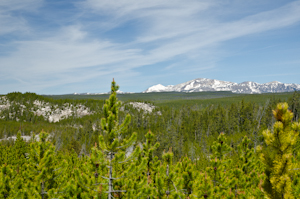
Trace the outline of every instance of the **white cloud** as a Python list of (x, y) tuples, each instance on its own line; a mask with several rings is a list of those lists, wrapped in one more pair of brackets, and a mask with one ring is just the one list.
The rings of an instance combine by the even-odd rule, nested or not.
[[(278, 8), (248, 16), (242, 16), (237, 19), (224, 20), (219, 13), (215, 13), (222, 5), (222, 1), (174, 0), (164, 0), (141, 1), (131, 0), (126, 1), (88, 0), (77, 5), (78, 12), (84, 12), (85, 17), (90, 16), (88, 11), (93, 10), (93, 16), (99, 16), (98, 22), (94, 17), (92, 22), (86, 21), (84, 17), (74, 22), (60, 20), (61, 27), (45, 31), (49, 36), (40, 36), (34, 39), (15, 41), (8, 44), (17, 48), (7, 56), (0, 57), (0, 74), (22, 83), (24, 87), (41, 90), (47, 87), (79, 82), (94, 78), (112, 75), (116, 76), (125, 74), (132, 77), (142, 75), (134, 70), (142, 66), (151, 65), (171, 60), (181, 55), (183, 59), (200, 60), (203, 64), (195, 64), (184, 70), (192, 72), (213, 69), (215, 66), (214, 62), (218, 60), (215, 50), (222, 42), (237, 38), (293, 25), (300, 21), (300, 1), (295, 1)], [(0, 30), (0, 35), (31, 28), (26, 20), (12, 15), (11, 12), (4, 12), (3, 8), (31, 11), (38, 9), (43, 3), (39, 0), (15, 1), (0, 2), (0, 26), (7, 27)], [(135, 19), (138, 31), (131, 41), (117, 42), (112, 38), (108, 38), (102, 33), (120, 26)], [(93, 31), (89, 23), (100, 27), (103, 31), (98, 35)], [(165, 70), (175, 69), (182, 72), (183, 69), (171, 63)]]
[(137, 50), (131, 49), (121, 49), (115, 44), (108, 41), (94, 40), (90, 40), (86, 37), (87, 33), (83, 31), (77, 26), (73, 26), (69, 27), (65, 27), (53, 37), (39, 40), (29, 41), (21, 41), (13, 43), (13, 45), (17, 46), (17, 50), (5, 57), (0, 57), (0, 61), (1, 65), (0, 70), (3, 79), (8, 77), (22, 84), (22, 87), (28, 87), (39, 90), (46, 87), (58, 86), (64, 84), (79, 82), (102, 76), (129, 70), (129, 68), (123, 68), (121, 64), (117, 64), (128, 60), (132, 60), (136, 56)]
[(111, 26), (106, 26), (111, 28), (134, 19), (139, 20), (143, 29), (142, 33), (143, 39), (138, 34), (137, 38), (140, 38), (140, 41), (147, 42), (153, 41), (155, 39), (167, 38), (179, 35), (185, 35), (194, 30), (204, 23), (206, 19), (198, 20), (202, 18), (197, 17), (200, 13), (215, 5), (214, 1), (203, 1), (189, 0), (185, 1), (177, 0), (167, 0), (163, 1), (157, 0), (148, 1), (144, 0), (139, 1), (131, 0), (126, 1), (92, 0), (87, 0), (83, 5), (101, 15), (109, 16), (107, 23), (111, 23)]
[(22, 15), (17, 15), (16, 12), (36, 12), (38, 8), (42, 5), (43, 1), (44, 0), (1, 0), (0, 3), (0, 35), (2, 35), (14, 32), (20, 32), (24, 33), (29, 31), (28, 23), (27, 22)]
[(141, 46), (145, 43), (150, 43), (154, 46), (151, 50), (143, 49), (145, 55), (142, 59), (146, 65), (170, 59), (179, 55), (187, 55), (194, 51), (220, 44), (225, 41), (248, 35), (254, 34), (287, 26), (292, 25), (300, 21), (300, 1), (293, 2), (273, 10), (260, 13), (250, 16), (246, 16), (239, 19), (226, 22), (221, 18), (214, 18), (214, 9), (223, 4), (217, 1), (167, 1), (108, 1), (86, 0), (86, 6), (104, 15), (108, 15), (113, 18), (112, 23), (117, 24), (125, 23), (128, 20), (135, 18), (142, 20), (141, 24), (145, 23), (147, 25), (142, 25), (143, 29), (139, 35), (136, 35), (136, 40), (131, 45)]
[(102, 65), (115, 64), (128, 59), (133, 59), (135, 55), (135, 50), (127, 49), (118, 49), (118, 47), (108, 41), (94, 40), (84, 41), (86, 33), (75, 27), (70, 27), (68, 28), (64, 28), (57, 36), (40, 40), (28, 41), (21, 41), (14, 44), (18, 46), (18, 50), (13, 53), (9, 56), (0, 58), (2, 65), (11, 66), (5, 69), (6, 73), (9, 70), (12, 74), (20, 72), (20, 76), (27, 74), (34, 74), (41, 75), (45, 73), (52, 73), (67, 72), (72, 69), (97, 66), (101, 67)]

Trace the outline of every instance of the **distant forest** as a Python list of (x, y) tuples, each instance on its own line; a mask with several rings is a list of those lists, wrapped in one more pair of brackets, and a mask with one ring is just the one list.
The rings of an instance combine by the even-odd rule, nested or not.
[[(176, 161), (185, 156), (187, 156), (193, 159), (210, 152), (210, 146), (221, 132), (225, 133), (232, 146), (236, 146), (246, 134), (251, 139), (254, 146), (259, 145), (263, 140), (261, 132), (266, 129), (271, 127), (275, 121), (272, 112), (278, 102), (287, 101), (294, 115), (294, 120), (299, 120), (300, 104), (300, 94), (296, 92), (292, 93), (245, 95), (231, 94), (230, 92), (208, 92), (204, 93), (195, 93), (188, 95), (184, 93), (173, 93), (133, 94), (122, 94), (117, 97), (125, 99), (122, 110), (119, 113), (119, 124), (123, 121), (128, 112), (131, 116), (131, 122), (128, 127), (128, 134), (137, 133), (137, 143), (142, 143), (145, 139), (146, 133), (150, 130), (154, 133), (157, 140), (162, 145), (154, 152), (160, 157), (163, 150), (173, 149), (174, 157)], [(99, 99), (90, 99), (88, 95), (72, 97), (81, 99), (69, 99), (69, 96), (42, 96), (31, 93), (23, 93), (16, 92), (5, 95), (12, 103), (9, 109), (0, 111), (0, 117), (7, 116), (3, 119), (0, 119), (0, 138), (9, 137), (17, 134), (18, 130), (23, 135), (30, 135), (33, 133), (38, 133), (43, 130), (53, 136), (53, 142), (56, 144), (57, 150), (68, 151), (74, 151), (79, 154), (83, 147), (86, 153), (89, 153), (95, 142), (98, 143), (98, 137), (102, 132), (100, 126), (100, 121), (103, 116), (103, 106), (106, 100), (101, 96), (91, 96)], [(41, 116), (34, 115), (30, 110), (35, 100), (47, 102), (54, 106), (62, 107), (67, 103), (75, 105), (83, 105), (89, 108), (94, 114), (81, 117), (72, 116), (55, 123), (50, 123)], [(138, 101), (156, 105), (156, 109), (151, 113), (141, 110), (135, 108), (128, 103), (131, 101)], [(20, 103), (26, 105), (26, 110), (21, 111)], [(12, 118), (8, 115), (14, 112), (16, 113)], [(6, 144), (13, 144), (9, 141), (5, 141)], [(162, 100), (157, 100), (159, 95)], [(106, 99), (110, 96), (106, 94)]]

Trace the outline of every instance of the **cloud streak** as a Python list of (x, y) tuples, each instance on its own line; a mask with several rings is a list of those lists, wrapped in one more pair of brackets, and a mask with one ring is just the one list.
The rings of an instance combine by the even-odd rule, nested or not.
[[(109, 76), (120, 76), (125, 74), (133, 80), (126, 80), (134, 85), (134, 77), (146, 75), (140, 67), (150, 67), (159, 72), (175, 70), (179, 73), (188, 72), (212, 70), (220, 57), (216, 56), (218, 47), (225, 42), (238, 38), (249, 36), (298, 24), (300, 20), (300, 1), (294, 1), (273, 9), (250, 15), (245, 15), (232, 19), (224, 20), (221, 13), (215, 13), (223, 6), (222, 1), (201, 1), (191, 0), (183, 1), (179, 0), (171, 1), (167, 0), (139, 1), (130, 0), (126, 1), (91, 0), (81, 1), (74, 4), (76, 21), (65, 20), (61, 17), (53, 26), (41, 31), (37, 25), (32, 23), (31, 19), (26, 13), (21, 17), (16, 12), (32, 12), (37, 16), (41, 15), (41, 9), (47, 7), (47, 3), (40, 0), (16, 0), (0, 2), (0, 32), (0, 42), (5, 43), (11, 50), (0, 57), (0, 75), (7, 80), (14, 80), (10, 85), (0, 86), (2, 93), (11, 92), (4, 87), (11, 89), (31, 90), (35, 92), (47, 92), (47, 88), (88, 81), (95, 78), (104, 79)], [(121, 40), (110, 35), (118, 34), (126, 29), (132, 31), (131, 39), (126, 39)], [(20, 38), (7, 41), (1, 38), (10, 33), (18, 34)], [(181, 63), (193, 63), (187, 68), (178, 67), (177, 61), (180, 57)], [(27, 36), (26, 30), (34, 34), (35, 38)], [(84, 91), (95, 90), (95, 85)], [(164, 62), (172, 62), (162, 67)], [(230, 13), (227, 9), (225, 13)], [(47, 16), (47, 12), (42, 15)], [(68, 19), (73, 17), (68, 15)]]
[(12, 33), (19, 31), (25, 32), (28, 31), (28, 25), (26, 19), (18, 12), (35, 12), (42, 4), (42, 0), (3, 0), (5, 1), (0, 1), (0, 36), (5, 34)]

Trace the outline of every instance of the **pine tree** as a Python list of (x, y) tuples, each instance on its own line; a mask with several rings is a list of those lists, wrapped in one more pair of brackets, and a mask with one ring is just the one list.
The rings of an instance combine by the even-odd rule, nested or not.
[(226, 195), (230, 187), (230, 184), (228, 180), (227, 175), (229, 175), (229, 171), (231, 160), (232, 159), (228, 158), (228, 153), (232, 150), (230, 146), (228, 145), (226, 141), (227, 141), (225, 134), (223, 132), (218, 136), (217, 141), (214, 142), (211, 148), (212, 148), (212, 154), (210, 158), (211, 166), (206, 169), (207, 172), (210, 178), (212, 179), (213, 183), (213, 193), (214, 198), (220, 198), (224, 195)]
[(92, 148), (90, 159), (90, 169), (89, 167), (90, 173), (93, 173), (93, 182), (92, 186), (95, 193), (94, 195), (97, 195), (98, 198), (107, 198), (107, 194), (102, 190), (104, 190), (108, 188), (108, 184), (107, 184), (105, 179), (100, 176), (108, 176), (106, 175), (108, 172), (108, 168), (106, 167), (104, 153), (101, 151), (97, 149), (97, 145), (95, 142), (95, 147)]
[(146, 165), (143, 178), (144, 177), (146, 177), (146, 182), (143, 188), (144, 195), (143, 197), (150, 199), (150, 198), (154, 198), (155, 187), (154, 186), (155, 182), (155, 178), (158, 172), (158, 168), (160, 164), (160, 160), (159, 162), (157, 156), (154, 157), (154, 151), (159, 147), (159, 143), (155, 142), (155, 138), (153, 133), (149, 130), (149, 132), (145, 135), (146, 139), (145, 143), (143, 143), (142, 155), (146, 160)]
[(234, 161), (233, 167), (230, 173), (230, 183), (232, 191), (236, 198), (244, 197), (248, 198), (252, 196), (252, 197), (259, 198), (263, 196), (263, 192), (260, 188), (260, 183), (263, 178), (261, 162), (257, 158), (257, 157), (254, 153), (254, 149), (249, 147), (251, 141), (246, 135), (238, 146), (238, 159)]
[(210, 198), (215, 198), (213, 181), (212, 180), (206, 172), (202, 173), (201, 171), (197, 176), (197, 178), (193, 184), (193, 193), (192, 193), (190, 198), (192, 199), (201, 198), (205, 198), (203, 199)]
[(196, 171), (195, 166), (192, 162), (188, 157), (184, 157), (182, 161), (178, 162), (176, 166), (177, 172), (176, 170), (178, 178), (181, 178), (181, 189), (187, 199), (192, 194), (193, 190), (193, 185), (195, 181), (197, 172)]
[(42, 197), (42, 199), (50, 197), (58, 191), (56, 191), (57, 185), (56, 178), (59, 172), (60, 162), (56, 161), (55, 147), (53, 145), (50, 141), (47, 141), (48, 134), (43, 131), (39, 134), (40, 142), (34, 141), (30, 144), (29, 158), (27, 166), (27, 170), (24, 174), (25, 181), (28, 181), (27, 185), (27, 192), (29, 192), (36, 197)]
[(291, 106), (291, 110), (293, 113), (293, 117), (294, 121), (298, 121), (299, 117), (300, 107), (300, 93), (295, 91), (293, 94), (292, 98), (288, 101), (291, 101), (288, 103), (292, 104), (289, 106)]
[(184, 197), (184, 195), (179, 189), (181, 183), (181, 179), (177, 176), (176, 168), (174, 168), (173, 161), (174, 154), (172, 153), (171, 148), (170, 148), (168, 152), (164, 152), (162, 157), (164, 161), (163, 162), (160, 166), (157, 174), (155, 178), (155, 187), (154, 194), (157, 198), (161, 199), (165, 198), (172, 199)]
[(293, 145), (295, 145), (298, 134), (300, 128), (300, 124), (296, 122), (292, 122), (293, 114), (292, 112), (288, 110), (288, 103), (278, 103), (276, 110), (273, 110), (273, 114), (277, 122), (274, 123), (272, 131), (268, 130), (263, 131), (263, 135), (265, 140), (266, 145), (258, 147), (258, 152), (262, 153), (260, 156), (265, 165), (266, 178), (264, 182), (263, 187), (267, 195), (271, 198), (280, 198), (284, 199), (289, 198), (294, 198), (292, 191), (292, 184), (290, 176), (291, 176), (292, 170), (291, 166)]
[(292, 160), (293, 165), (292, 168), (293, 168), (292, 179), (293, 182), (292, 187), (295, 198), (300, 198), (300, 151), (296, 151), (298, 152), (295, 152), (295, 155)]
[(101, 127), (103, 131), (103, 134), (99, 136), (99, 148), (104, 154), (106, 161), (102, 162), (109, 167), (109, 174), (107, 178), (108, 182), (108, 199), (112, 199), (114, 197), (121, 197), (128, 190), (121, 190), (127, 186), (124, 182), (124, 178), (128, 177), (130, 172), (134, 167), (133, 159), (135, 159), (140, 152), (140, 148), (136, 147), (134, 151), (130, 154), (125, 154), (127, 149), (133, 145), (137, 137), (137, 133), (133, 133), (129, 136), (130, 137), (126, 136), (128, 127), (131, 119), (131, 115), (127, 114), (123, 122), (119, 125), (119, 119), (118, 115), (121, 104), (116, 97), (119, 86), (118, 87), (113, 79), (111, 86), (111, 94), (108, 100), (106, 100), (103, 109), (104, 118), (101, 119)]
[(61, 171), (62, 175), (58, 176), (57, 181), (59, 185), (56, 194), (63, 198), (90, 198), (96, 195), (94, 191), (95, 186), (89, 171), (89, 158), (85, 157), (78, 158), (76, 153), (73, 151), (72, 153), (65, 155), (67, 156), (62, 156), (63, 160), (60, 160), (65, 163), (61, 165), (63, 167)]
[(13, 183), (12, 185), (13, 176), (13, 172), (9, 165), (5, 164), (1, 167), (0, 180), (1, 180), (0, 185), (0, 194), (1, 198), (5, 198), (4, 199), (8, 198), (12, 195), (12, 191)]
[(24, 155), (28, 152), (27, 145), (24, 140), (23, 140), (21, 136), (21, 132), (19, 131), (17, 134), (17, 138), (13, 147), (13, 152), (12, 156), (13, 160), (12, 164), (16, 166), (16, 170), (18, 174), (20, 171), (20, 170), (24, 169), (23, 166), (25, 164), (26, 160), (26, 155)]

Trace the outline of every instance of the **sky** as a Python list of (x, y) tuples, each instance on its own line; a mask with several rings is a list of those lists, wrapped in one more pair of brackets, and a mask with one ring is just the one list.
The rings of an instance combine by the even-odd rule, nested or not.
[(259, 83), (278, 81), (285, 83), (300, 83), (300, 1), (276, 0), (162, 0), (24, 0), (0, 0), (0, 93), (4, 94), (12, 92), (33, 92), (41, 94), (95, 93), (108, 92), (113, 78), (120, 86), (120, 90), (126, 92), (141, 92), (156, 84), (174, 85), (198, 78), (207, 78), (240, 83), (246, 81), (253, 81)]

